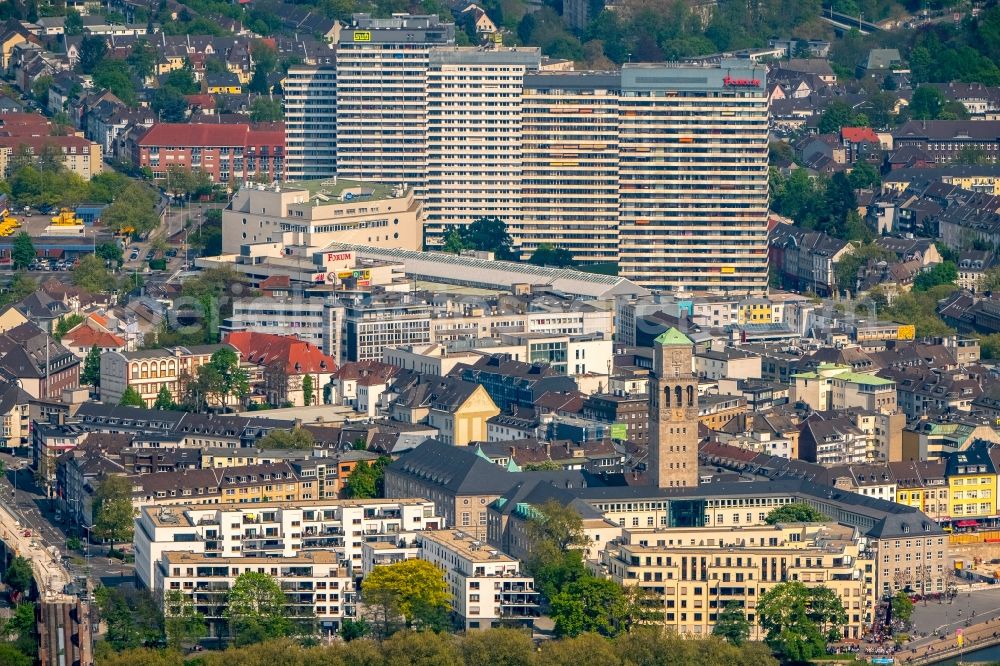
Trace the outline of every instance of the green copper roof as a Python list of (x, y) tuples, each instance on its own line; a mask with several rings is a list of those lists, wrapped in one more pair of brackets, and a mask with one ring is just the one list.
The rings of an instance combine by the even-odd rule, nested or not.
[(491, 458), (484, 453), (479, 444), (476, 444), (475, 455), (489, 462), (494, 462)]
[(663, 345), (693, 345), (693, 342), (686, 336), (674, 327), (672, 327), (654, 339), (656, 343)]
[(509, 472), (521, 472), (522, 468), (515, 462), (513, 458), (510, 458), (506, 466), (506, 470)]

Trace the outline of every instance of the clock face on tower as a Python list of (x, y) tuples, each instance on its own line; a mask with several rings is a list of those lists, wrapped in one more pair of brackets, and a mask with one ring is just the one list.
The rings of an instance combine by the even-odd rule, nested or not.
[(672, 361), (675, 365), (679, 365), (683, 359), (683, 354), (680, 350), (676, 350), (672, 352)]
[(674, 409), (673, 411), (673, 415), (674, 419), (679, 420), (680, 420), (684, 419), (685, 415), (684, 410), (682, 409)]

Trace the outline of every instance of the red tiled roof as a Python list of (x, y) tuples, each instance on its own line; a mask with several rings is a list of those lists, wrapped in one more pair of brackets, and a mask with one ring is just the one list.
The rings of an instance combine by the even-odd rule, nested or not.
[(124, 348), (126, 340), (114, 334), (97, 330), (85, 325), (81, 325), (62, 336), (62, 342), (73, 346), (90, 348), (96, 345), (99, 349)]
[(185, 95), (185, 99), (189, 105), (198, 106), (204, 108), (215, 108), (216, 104), (215, 99), (212, 95), (204, 94)]
[(867, 142), (879, 144), (879, 137), (870, 127), (843, 127), (841, 131), (841, 136), (843, 140), (854, 143)]
[(342, 381), (347, 380), (357, 380), (363, 377), (374, 376), (386, 379), (392, 378), (398, 374), (401, 369), (397, 366), (391, 365), (380, 361), (370, 360), (351, 362), (347, 363), (338, 370), (336, 374), (336, 378)]
[(272, 275), (260, 282), (258, 286), (261, 291), (265, 292), (269, 290), (283, 290), (290, 289), (290, 276), (286, 275)]
[(242, 331), (228, 333), (225, 341), (237, 349), (244, 359), (259, 366), (268, 366), (276, 362), (283, 363), (285, 372), (291, 375), (310, 373), (333, 373), (337, 368), (335, 360), (313, 344), (292, 337)]

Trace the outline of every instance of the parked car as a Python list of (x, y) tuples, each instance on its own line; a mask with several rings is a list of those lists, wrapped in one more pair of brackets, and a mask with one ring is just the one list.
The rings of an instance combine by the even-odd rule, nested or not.
[(167, 249), (166, 256), (172, 258), (177, 256), (178, 252), (176, 248), (172, 248), (168, 250)]

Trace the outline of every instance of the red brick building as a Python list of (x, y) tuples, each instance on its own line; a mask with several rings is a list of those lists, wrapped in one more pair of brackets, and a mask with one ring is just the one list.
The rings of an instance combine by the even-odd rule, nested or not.
[(284, 128), (282, 123), (266, 124), (179, 124), (159, 123), (152, 126), (136, 144), (135, 163), (142, 167), (148, 167), (156, 178), (165, 178), (169, 166), (178, 166), (207, 172), (215, 183), (238, 183), (261, 175), (271, 180), (284, 180)]

